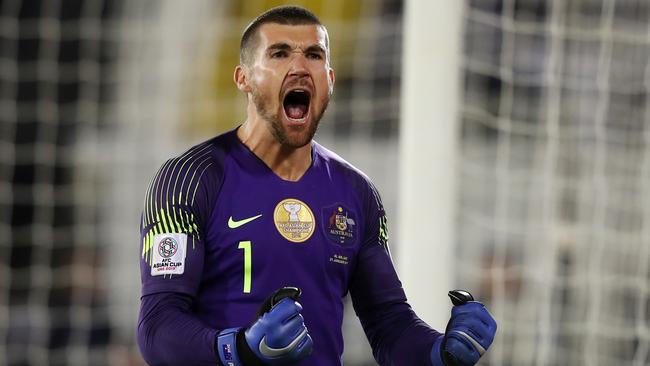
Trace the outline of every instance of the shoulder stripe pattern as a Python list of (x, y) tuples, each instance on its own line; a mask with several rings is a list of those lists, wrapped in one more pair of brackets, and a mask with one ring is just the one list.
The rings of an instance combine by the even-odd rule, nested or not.
[(388, 231), (388, 227), (386, 214), (383, 205), (380, 194), (378, 190), (373, 183), (368, 180), (368, 182), (378, 213), (378, 235), (377, 240), (380, 246), (381, 246), (385, 249), (389, 256), (391, 255), (388, 243), (389, 238)]
[(142, 222), (143, 235), (142, 240), (142, 256), (150, 265), (152, 260), (153, 237), (161, 233), (179, 233), (194, 234), (200, 240), (200, 231), (197, 223), (196, 196), (203, 176), (206, 171), (214, 162), (211, 153), (210, 144), (204, 143), (189, 150), (181, 156), (170, 159), (163, 164), (150, 183), (146, 192)]

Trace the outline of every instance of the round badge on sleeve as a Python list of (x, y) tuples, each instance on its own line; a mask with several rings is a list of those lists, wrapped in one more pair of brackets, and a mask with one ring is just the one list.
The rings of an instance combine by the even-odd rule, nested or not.
[(174, 238), (170, 236), (171, 237), (166, 237), (159, 242), (158, 249), (159, 253), (163, 258), (167, 258), (171, 257), (176, 254), (178, 247), (178, 243)]
[(288, 198), (279, 202), (275, 208), (274, 213), (274, 220), (276, 228), (281, 235), (286, 239), (295, 243), (301, 243), (309, 239), (312, 235), (315, 229), (315, 220), (313, 212), (304, 202), (292, 198)]

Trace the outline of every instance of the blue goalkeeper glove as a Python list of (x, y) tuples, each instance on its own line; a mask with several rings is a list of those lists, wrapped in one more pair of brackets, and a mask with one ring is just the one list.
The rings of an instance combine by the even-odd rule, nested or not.
[(302, 307), (297, 301), (300, 295), (300, 289), (293, 287), (284, 287), (269, 296), (259, 309), (256, 319), (248, 328), (231, 328), (221, 331), (217, 337), (217, 353), (223, 365), (228, 366), (245, 366), (284, 365), (298, 361), (312, 353), (313, 341), (304, 324), (304, 320), (301, 314)]
[(431, 359), (434, 366), (471, 366), (476, 364), (492, 343), (496, 332), (497, 326), (495, 321), (481, 302), (473, 301), (473, 297), (466, 291), (451, 291), (449, 295), (455, 305), (452, 309), (452, 314), (447, 326), (444, 336), (438, 338), (434, 343), (431, 354)]

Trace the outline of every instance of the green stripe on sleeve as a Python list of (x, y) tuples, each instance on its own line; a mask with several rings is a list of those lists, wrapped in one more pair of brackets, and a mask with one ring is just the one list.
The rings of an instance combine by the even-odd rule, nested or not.
[(184, 213), (181, 208), (178, 208), (178, 215), (180, 218), (180, 224), (181, 222), (183, 232), (188, 232), (187, 222), (184, 218), (183, 220), (183, 215)]
[(164, 231), (161, 232), (168, 233), (170, 232), (167, 222), (165, 212), (163, 208), (162, 207), (159, 211), (158, 220), (163, 222), (162, 223), (164, 228)]
[[(194, 201), (195, 199), (196, 193), (200, 184), (198, 183), (197, 183), (193, 193), (191, 204), (192, 205), (194, 205)], [(207, 164), (201, 173), (199, 177), (199, 182), (207, 168), (212, 165), (212, 161), (211, 163)]]

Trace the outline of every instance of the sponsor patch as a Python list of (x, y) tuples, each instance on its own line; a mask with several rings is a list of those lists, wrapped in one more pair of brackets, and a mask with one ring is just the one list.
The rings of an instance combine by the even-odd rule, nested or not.
[(153, 259), (152, 257), (151, 272), (152, 276), (179, 274), (183, 273), (185, 264), (187, 240), (187, 235), (182, 233), (163, 233), (154, 236)]
[(328, 238), (338, 244), (344, 246), (349, 246), (353, 244), (357, 235), (357, 230), (356, 214), (341, 204), (334, 204), (334, 205), (323, 208), (322, 213), (323, 227)]
[(315, 229), (315, 220), (314, 215), (310, 208), (302, 201), (290, 198), (285, 199), (278, 203), (274, 211), (274, 220), (276, 228), (281, 235), (286, 239), (295, 243), (300, 243), (305, 241), (311, 237)]

